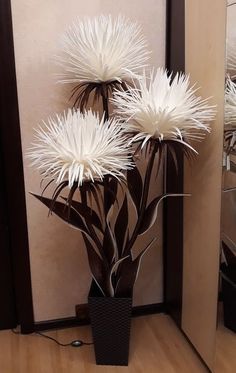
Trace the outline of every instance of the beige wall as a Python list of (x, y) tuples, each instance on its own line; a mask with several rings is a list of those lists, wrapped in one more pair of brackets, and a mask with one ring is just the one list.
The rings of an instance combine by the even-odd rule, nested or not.
[(219, 259), (220, 220), (221, 190), (222, 162), (223, 136), (223, 118), (225, 55), (225, 18), (226, 12), (225, 1), (219, 0), (186, 0), (186, 71), (190, 72), (192, 82), (196, 81), (202, 87), (200, 91), (203, 97), (213, 96), (212, 103), (217, 105), (217, 118), (212, 124), (212, 132), (198, 147), (199, 155), (191, 166), (186, 165), (185, 182), (185, 192), (192, 192), (192, 197), (185, 200), (184, 211), (184, 274), (182, 328), (210, 368), (212, 368), (214, 359), (215, 345), (217, 298)]
[[(140, 22), (149, 42), (149, 46), (153, 50), (152, 61), (155, 65), (164, 65), (165, 37), (165, 0), (121, 0), (117, 1), (109, 0), (49, 0), (45, 1), (35, 0), (12, 0), (12, 5), (15, 51), (21, 130), (23, 149), (24, 153), (29, 146), (33, 136), (33, 128), (43, 119), (55, 112), (60, 112), (68, 106), (67, 100), (71, 88), (55, 84), (55, 68), (52, 57), (57, 51), (59, 37), (66, 27), (74, 20), (77, 15), (96, 15), (101, 13), (124, 14)], [(47, 209), (27, 194), (27, 209), (29, 232), (31, 272), (32, 278), (34, 313), (36, 321), (73, 316), (75, 305), (86, 301), (90, 279), (86, 255), (80, 234), (68, 227), (53, 217), (47, 218)], [(134, 300), (135, 304), (148, 304), (162, 301), (162, 267), (161, 234), (156, 245), (144, 259), (143, 264), (135, 290)], [(39, 175), (28, 167), (28, 161), (24, 159), (24, 166), (26, 191), (39, 192)], [(154, 181), (152, 193), (156, 192), (158, 187)], [(151, 234), (157, 234), (157, 224), (152, 230)], [(161, 222), (159, 217), (159, 233), (161, 230)]]

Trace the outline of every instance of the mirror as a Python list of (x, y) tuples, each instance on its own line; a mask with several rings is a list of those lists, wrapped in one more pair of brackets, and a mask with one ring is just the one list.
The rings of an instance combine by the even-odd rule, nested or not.
[(221, 231), (221, 254), (219, 294), (219, 305), (217, 335), (217, 346), (216, 361), (225, 360), (224, 373), (236, 371), (236, 228), (236, 131), (236, 2), (228, 1), (227, 6), (226, 52), (226, 68), (225, 101), (224, 132), (223, 167), (222, 192)]

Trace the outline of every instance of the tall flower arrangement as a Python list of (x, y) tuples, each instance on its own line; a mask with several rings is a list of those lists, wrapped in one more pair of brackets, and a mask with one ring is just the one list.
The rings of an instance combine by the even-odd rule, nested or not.
[[(145, 234), (155, 222), (159, 203), (169, 195), (164, 194), (149, 201), (150, 180), (154, 171), (157, 175), (167, 147), (177, 164), (176, 149), (181, 149), (186, 156), (190, 157), (196, 152), (190, 142), (194, 140), (201, 140), (206, 132), (210, 132), (209, 123), (214, 117), (214, 109), (207, 101), (196, 95), (196, 87), (190, 86), (189, 77), (183, 74), (173, 76), (162, 69), (147, 71), (146, 66), (149, 54), (140, 26), (124, 17), (99, 16), (99, 17), (79, 19), (68, 29), (63, 38), (61, 53), (56, 58), (62, 69), (59, 82), (73, 85), (72, 92), (74, 107), (63, 114), (51, 117), (36, 131), (35, 140), (29, 152), (33, 166), (38, 168), (43, 178), (48, 180), (44, 190), (51, 184), (55, 185), (54, 193), (50, 198), (40, 195), (35, 195), (50, 211), (82, 233), (87, 251), (90, 268), (93, 278), (104, 296), (113, 297), (121, 297), (131, 293), (138, 274), (141, 259), (154, 242), (154, 238), (135, 255), (134, 244), (139, 236)], [(102, 104), (103, 113), (101, 117), (88, 107), (91, 98)], [(128, 199), (132, 201), (137, 216), (133, 229), (129, 225), (130, 216)], [(143, 176), (139, 170), (138, 159), (142, 156), (147, 158), (147, 166)], [(109, 116), (109, 105), (114, 107), (113, 116)]]
[[(236, 76), (236, 63), (235, 40), (235, 35), (230, 33), (227, 35), (226, 46), (226, 69), (225, 92), (225, 118), (224, 126), (225, 124), (224, 135), (224, 142), (223, 165), (227, 171), (235, 172), (235, 163), (233, 158), (231, 157), (235, 155), (236, 139)], [(226, 5), (229, 7), (235, 4), (230, 2)]]
[(224, 153), (223, 164), (226, 170), (230, 171), (235, 172), (235, 162), (232, 156), (235, 156), (236, 152), (236, 84), (228, 74), (226, 78), (225, 91), (225, 113), (224, 117), (225, 121), (224, 123), (225, 127), (224, 132)]
[(225, 90), (225, 125), (228, 127), (236, 128), (236, 84), (229, 75), (228, 75), (226, 79)]

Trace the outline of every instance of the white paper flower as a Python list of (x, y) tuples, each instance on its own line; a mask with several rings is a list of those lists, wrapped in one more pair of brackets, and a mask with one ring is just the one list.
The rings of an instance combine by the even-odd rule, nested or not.
[(124, 177), (122, 171), (133, 167), (130, 155), (128, 155), (130, 151), (127, 144), (128, 143), (123, 125), (115, 119), (109, 121), (99, 120), (99, 117), (91, 111), (86, 112), (82, 114), (78, 111), (69, 109), (68, 112), (48, 119), (48, 124), (44, 123), (44, 128), (40, 127), (36, 132), (36, 141), (28, 154), (34, 166), (41, 172), (43, 177), (48, 177), (54, 179), (57, 184), (67, 179), (70, 187), (77, 181), (80, 186), (85, 181), (90, 180), (103, 179), (104, 175), (108, 174), (118, 178)]
[(146, 42), (141, 32), (141, 28), (136, 22), (132, 22), (128, 19), (120, 15), (113, 19), (111, 15), (103, 15), (92, 18), (88, 18), (78, 19), (69, 27), (62, 40), (62, 52), (60, 56), (57, 56), (57, 60), (64, 70), (60, 77), (60, 82), (65, 83), (69, 83), (94, 82), (92, 83), (103, 82), (122, 81), (133, 77), (140, 72), (148, 59), (149, 53), (146, 49)]
[(211, 107), (206, 101), (195, 95), (196, 89), (190, 86), (189, 77), (184, 74), (177, 74), (171, 83), (171, 78), (163, 69), (159, 68), (156, 73), (151, 72), (150, 77), (146, 76), (145, 71), (134, 87), (130, 87), (128, 91), (115, 91), (113, 102), (116, 107), (115, 112), (125, 118), (128, 123), (127, 130), (135, 133), (132, 141), (143, 141), (143, 147), (150, 138), (158, 139), (159, 141), (170, 140), (180, 142), (190, 147), (188, 141), (193, 139), (200, 140), (203, 136), (203, 132), (210, 132), (209, 121), (213, 120), (215, 112), (212, 105)]
[(232, 81), (230, 77), (228, 77), (226, 81), (225, 96), (225, 124), (228, 125), (235, 127), (236, 125), (236, 84)]

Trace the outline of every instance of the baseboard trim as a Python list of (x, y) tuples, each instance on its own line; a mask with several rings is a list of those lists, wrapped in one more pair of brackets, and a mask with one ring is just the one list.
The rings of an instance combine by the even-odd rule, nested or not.
[(134, 306), (132, 309), (132, 317), (142, 316), (150, 314), (163, 313), (165, 312), (165, 307), (164, 303), (157, 303), (153, 304), (143, 305), (138, 306)]
[[(78, 326), (81, 326), (90, 324), (90, 320), (87, 318), (83, 319), (79, 319), (76, 317), (68, 317), (70, 318), (66, 318), (51, 320), (49, 320), (37, 322), (34, 323), (34, 331), (42, 331), (56, 329), (60, 329)], [(145, 315), (161, 313), (165, 312), (165, 308), (164, 303), (155, 303), (155, 304), (136, 306), (132, 308), (132, 317), (144, 316)]]

